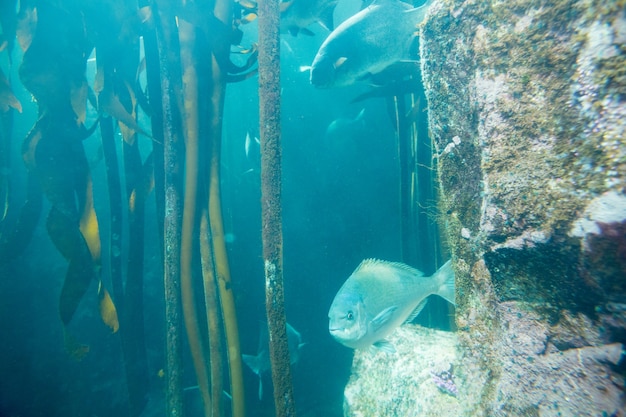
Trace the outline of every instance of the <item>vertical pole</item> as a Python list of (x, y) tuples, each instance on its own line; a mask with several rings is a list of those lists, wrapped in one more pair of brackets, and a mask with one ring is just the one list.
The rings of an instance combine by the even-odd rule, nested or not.
[(258, 58), (259, 78), (259, 92), (261, 151), (262, 223), (263, 253), (265, 263), (266, 295), (266, 312), (268, 321), (270, 352), (276, 417), (295, 416), (295, 407), (291, 379), (290, 363), (284, 305), (283, 271), (282, 264), (281, 174), (280, 109), (280, 77), (279, 0), (261, 0), (258, 5), (259, 17), (258, 25), (259, 39), (259, 54)]
[(180, 78), (175, 72), (175, 65), (178, 61), (172, 47), (175, 38), (173, 17), (166, 12), (160, 10), (154, 14), (160, 65), (162, 100), (164, 144), (164, 167), (165, 207), (164, 230), (164, 274), (166, 333), (166, 415), (170, 417), (181, 417), (183, 413), (182, 390), (182, 356), (180, 270), (180, 248), (182, 213), (182, 147), (183, 139), (181, 134), (179, 110), (172, 81)]

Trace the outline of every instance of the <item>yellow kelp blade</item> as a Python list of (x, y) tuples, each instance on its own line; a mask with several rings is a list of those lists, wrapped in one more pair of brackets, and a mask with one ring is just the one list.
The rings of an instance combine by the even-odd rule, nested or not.
[(30, 47), (36, 30), (38, 19), (37, 12), (37, 8), (33, 7), (26, 7), (24, 11), (20, 13), (20, 17), (17, 22), (16, 35), (19, 45), (24, 52)]
[(95, 76), (94, 77), (93, 88), (92, 88), (95, 94), (99, 95), (104, 89), (104, 70), (103, 66), (100, 61), (96, 61), (97, 63)]
[(98, 287), (99, 305), (100, 314), (103, 321), (115, 334), (119, 328), (119, 322), (116, 309), (114, 304), (108, 292), (104, 287), (100, 280)]
[(68, 331), (64, 325), (63, 329), (64, 335), (64, 345), (67, 353), (74, 359), (78, 361), (82, 360), (86, 356), (90, 349), (88, 345), (78, 343), (72, 335)]
[(236, 2), (243, 8), (249, 10), (255, 10), (258, 8), (258, 4), (254, 1), (250, 0), (240, 0)]
[(243, 24), (250, 23), (256, 19), (257, 18), (257, 14), (255, 13), (246, 13), (241, 20), (242, 25)]
[(136, 109), (137, 105), (135, 96), (134, 91), (127, 82), (124, 82), (124, 87), (125, 85), (130, 101), (130, 109), (126, 109), (130, 117), (135, 121), (135, 125), (139, 128), (137, 129), (130, 125), (127, 125), (124, 120), (118, 120), (118, 125), (124, 141), (129, 145), (133, 145), (136, 138), (136, 133), (144, 133), (139, 127), (137, 123), (137, 114)]
[(94, 207), (93, 196), (93, 185), (90, 175), (86, 183), (85, 200), (82, 215), (80, 221), (80, 231), (84, 238), (89, 248), (92, 258), (96, 263), (100, 261), (101, 251), (101, 245), (99, 233), (98, 223)]
[(20, 113), (22, 113), (22, 106), (20, 102), (16, 97), (13, 92), (9, 81), (4, 74), (4, 73), (0, 68), (0, 111), (7, 112), (11, 108), (15, 109)]
[(143, 130), (138, 124), (134, 116), (134, 110), (132, 114), (125, 109), (118, 96), (113, 93), (110, 89), (107, 88), (98, 95), (99, 106), (99, 110), (113, 117), (123, 124), (127, 128), (131, 130), (124, 135), (123, 136), (125, 141), (131, 145), (133, 144), (128, 142), (134, 140), (134, 136), (130, 133), (136, 132), (149, 137), (151, 136)]
[(147, 197), (152, 191), (155, 185), (154, 172), (152, 153), (146, 160), (142, 168), (141, 178), (137, 187), (133, 189), (129, 198), (129, 209), (130, 213), (134, 213), (137, 204), (142, 204), (146, 201)]

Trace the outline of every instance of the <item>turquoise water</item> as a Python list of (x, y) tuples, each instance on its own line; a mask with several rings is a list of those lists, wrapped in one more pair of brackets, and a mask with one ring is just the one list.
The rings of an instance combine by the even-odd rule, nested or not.
[[(476, 165), (488, 172), (495, 157), (480, 149), (480, 140), (457, 135), (454, 98), (467, 93), (458, 85), (432, 82), (426, 94), (420, 82), (419, 45), (407, 41), (405, 63), (379, 77), (363, 77), (350, 86), (322, 89), (311, 86), (309, 67), (330, 32), (316, 22), (306, 24), (313, 37), (301, 31), (294, 37), (284, 28), (280, 38), (283, 256), (286, 319), (301, 336), (298, 359), (291, 368), (296, 409), (299, 416), (344, 416), (344, 392), (351, 374), (354, 353), (329, 335), (328, 311), (337, 291), (363, 259), (375, 258), (408, 264), (430, 276), (452, 256), (457, 263), (459, 320), (454, 307), (434, 296), (413, 323), (444, 332), (437, 337), (451, 341), (458, 333), (465, 347), (479, 346), (461, 359), (465, 365), (481, 364), (481, 371), (457, 364), (441, 370), (430, 362), (424, 375), (430, 391), (422, 396), (468, 406), (467, 416), (480, 398), (495, 402), (516, 394), (490, 366), (512, 360), (515, 372), (527, 372), (536, 355), (551, 353), (569, 358), (581, 348), (624, 343), (623, 283), (619, 280), (624, 228), (606, 226), (608, 241), (595, 242), (613, 261), (604, 271), (580, 276), (596, 293), (576, 281), (557, 287), (548, 278), (578, 276), (583, 260), (542, 274), (556, 250), (534, 258), (532, 250), (518, 255), (516, 244), (539, 246), (549, 240), (533, 216), (503, 214), (517, 188), (490, 190), (487, 179), (474, 180)], [(2, 2), (0, 50), (0, 118), (1, 195), (0, 250), (0, 417), (140, 415), (146, 417), (166, 415), (168, 370), (166, 308), (163, 249), (180, 242), (163, 240), (162, 132), (160, 98), (159, 61), (151, 54), (156, 10), (120, 2), (41, 1), (19, 2)], [(245, 79), (227, 84), (222, 115), (220, 177), (223, 229), (242, 354), (256, 355), (259, 348), (259, 323), (266, 321), (261, 212), (261, 166), (258, 77), (253, 71)], [(202, 173), (210, 161), (208, 98), (212, 91), (206, 34), (199, 29), (192, 55), (199, 69), (197, 87), (175, 70), (165, 79), (174, 85), (173, 103), (200, 92), (200, 104), (182, 109), (198, 116), (201, 145), (197, 154), (201, 170), (191, 253), (192, 287), (204, 350), (209, 352), (199, 238), (208, 180)], [(521, 91), (501, 93), (502, 78), (481, 74), (471, 79), (472, 88), (485, 94), (473, 97), (467, 124), (484, 134), (495, 122), (483, 114), (495, 101), (488, 95), (497, 89), (504, 122), (535, 126), (515, 119), (513, 102), (537, 104)], [(180, 392), (185, 416), (203, 416), (203, 405), (185, 328), (181, 321)], [(234, 9), (233, 37), (242, 36), (229, 56), (236, 65), (244, 65), (258, 36), (255, 4), (241, 1)], [(243, 364), (243, 400), (249, 416), (275, 416), (270, 373), (260, 374), (264, 393), (259, 396), (259, 377)], [(197, 3), (169, 11), (178, 15), (180, 32), (188, 21), (216, 37), (223, 28), (208, 16), (208, 5)], [(612, 154), (617, 162), (604, 186), (589, 182), (579, 195), (599, 193), (623, 180), (622, 137)], [(624, 363), (598, 356), (612, 371), (601, 380), (623, 399)], [(622, 81), (618, 58), (624, 55), (624, 32), (614, 31), (615, 54), (605, 68), (616, 70), (604, 87), (609, 90)], [(541, 354), (529, 347), (520, 366), (514, 340), (540, 338), (537, 328), (552, 331)], [(494, 415), (558, 415), (558, 405), (547, 407), (543, 399), (525, 412), (503, 406)], [(335, 26), (361, 10), (360, 1), (341, 0), (334, 11)], [(431, 30), (462, 23), (462, 6), (436, 9), (444, 16)], [(579, 250), (583, 245), (556, 220), (553, 234)], [(449, 57), (441, 56), (441, 74), (468, 75)], [(580, 164), (604, 173), (597, 150), (581, 157)], [(229, 378), (223, 376), (223, 416), (233, 408)], [(479, 34), (469, 43), (459, 31), (456, 43), (479, 48), (491, 34)], [(444, 160), (446, 197), (442, 202), (437, 169), (438, 158)], [(444, 391), (430, 375), (456, 380), (458, 386)], [(480, 275), (485, 242), (500, 246), (484, 257), (490, 270)], [(623, 92), (602, 103), (605, 109), (623, 104)], [(437, 123), (429, 126), (427, 96), (437, 112)], [(566, 305), (550, 304), (552, 292), (573, 301)], [(518, 16), (534, 16), (536, 7), (519, 6)], [(182, 172), (166, 168), (185, 192)], [(527, 268), (537, 272), (533, 279), (515, 281)], [(496, 1), (489, 19), (505, 19)], [(416, 398), (407, 384), (396, 398)], [(513, 184), (522, 180), (494, 177), (493, 183)], [(591, 271), (606, 258), (587, 258)], [(174, 53), (169, 70), (186, 61)], [(367, 358), (359, 355), (354, 369), (362, 370)], [(596, 339), (577, 330), (591, 328), (598, 331)], [(106, 288), (116, 308), (117, 318), (103, 293)], [(188, 126), (175, 112), (172, 126)], [(93, 182), (93, 212), (90, 208), (89, 177)], [(521, 18), (514, 32), (524, 30), (528, 21)], [(531, 145), (543, 151), (543, 135)], [(602, 415), (603, 410), (589, 409), (583, 415)], [(529, 90), (531, 75), (519, 76)], [(485, 276), (493, 277), (493, 287), (484, 283)], [(585, 386), (579, 374), (572, 384)], [(581, 103), (587, 93), (577, 86)], [(587, 214), (583, 205), (570, 211)], [(485, 355), (491, 347), (498, 359)], [(384, 415), (402, 415), (390, 408)], [(484, 319), (492, 313), (502, 321)], [(606, 19), (621, 28), (618, 18)], [(511, 69), (507, 81), (519, 75)]]

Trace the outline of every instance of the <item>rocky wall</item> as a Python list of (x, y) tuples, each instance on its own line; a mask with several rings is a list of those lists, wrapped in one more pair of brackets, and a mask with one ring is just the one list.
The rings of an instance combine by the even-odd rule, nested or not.
[[(459, 363), (455, 368), (459, 382), (459, 400), (466, 416), (551, 415), (624, 415), (624, 366), (621, 354), (626, 337), (626, 7), (625, 1), (527, 0), (499, 1), (440, 1), (433, 6), (421, 37), (422, 70), (428, 100), (430, 131), (437, 149), (443, 217), (454, 259), (457, 276), (457, 325), (459, 329)], [(566, 402), (555, 401), (548, 391), (565, 392), (568, 383), (574, 387)], [(530, 352), (520, 371), (520, 357), (511, 350)], [(533, 375), (534, 391), (530, 394), (527, 375)], [(555, 367), (545, 365), (556, 357), (563, 361)], [(586, 410), (581, 414), (570, 414), (572, 410)]]

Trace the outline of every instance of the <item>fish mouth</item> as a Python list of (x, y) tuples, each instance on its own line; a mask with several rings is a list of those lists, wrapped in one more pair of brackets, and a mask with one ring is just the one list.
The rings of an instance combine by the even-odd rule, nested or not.
[(312, 76), (311, 78), (310, 80), (310, 84), (319, 89), (326, 89), (330, 88), (330, 82), (323, 82), (319, 80), (315, 79), (314, 80)]
[(329, 69), (321, 68), (317, 66), (312, 66), (310, 73), (310, 84), (319, 89), (327, 89), (331, 87), (333, 83), (334, 76), (333, 75), (333, 71)]

